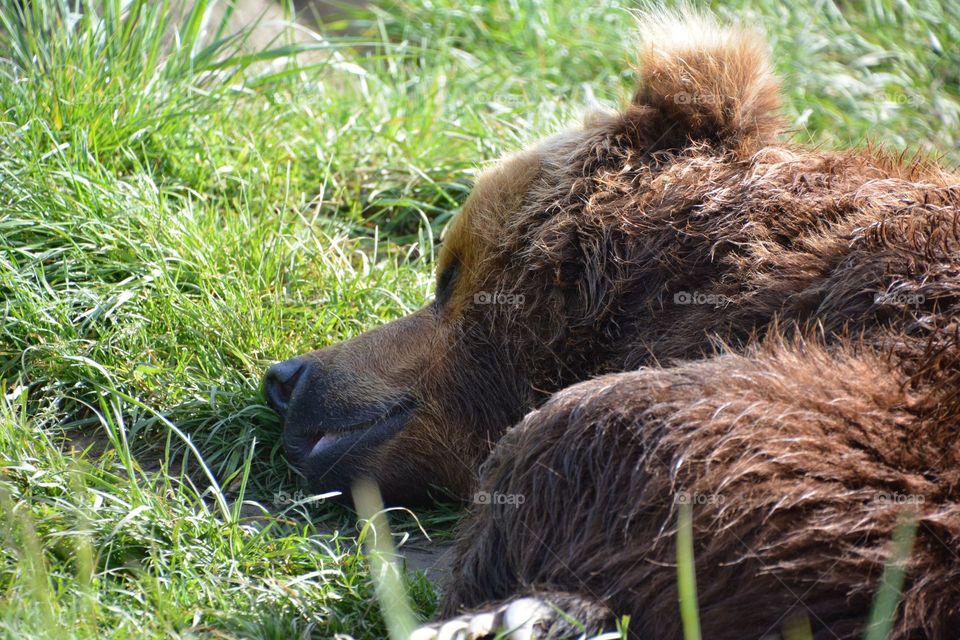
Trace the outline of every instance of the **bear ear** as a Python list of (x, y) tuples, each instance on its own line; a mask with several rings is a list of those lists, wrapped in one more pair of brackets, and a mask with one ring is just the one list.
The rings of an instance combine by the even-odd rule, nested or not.
[(639, 17), (640, 52), (639, 57), (639, 86), (627, 115), (647, 119), (642, 128), (658, 143), (651, 145), (661, 148), (699, 141), (718, 142), (727, 146), (766, 142), (779, 132), (782, 123), (776, 112), (780, 106), (779, 81), (773, 72), (765, 39), (755, 31), (739, 26), (723, 27), (711, 16), (688, 9), (680, 13), (648, 12)]

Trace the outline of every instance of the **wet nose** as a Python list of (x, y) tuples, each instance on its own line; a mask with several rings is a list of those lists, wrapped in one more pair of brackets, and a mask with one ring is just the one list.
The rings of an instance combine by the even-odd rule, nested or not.
[(298, 383), (304, 376), (307, 366), (305, 362), (297, 358), (293, 358), (275, 364), (268, 369), (264, 381), (264, 390), (266, 398), (274, 410), (282, 416), (286, 414), (291, 398)]

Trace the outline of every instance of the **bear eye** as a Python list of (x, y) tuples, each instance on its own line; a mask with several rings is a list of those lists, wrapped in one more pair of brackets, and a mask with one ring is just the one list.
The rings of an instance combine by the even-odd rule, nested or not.
[(443, 306), (450, 299), (459, 270), (458, 265), (455, 263), (447, 267), (438, 277), (434, 303), (438, 306)]

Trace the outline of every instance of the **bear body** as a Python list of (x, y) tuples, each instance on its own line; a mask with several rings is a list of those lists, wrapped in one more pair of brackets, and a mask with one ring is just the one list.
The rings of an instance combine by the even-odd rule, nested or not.
[(913, 522), (916, 535), (892, 638), (949, 638), (960, 626), (960, 439), (960, 344), (960, 178), (922, 159), (893, 158), (873, 149), (836, 152), (810, 149), (782, 141), (778, 87), (763, 40), (747, 29), (719, 27), (706, 17), (653, 15), (644, 21), (638, 90), (620, 113), (592, 115), (579, 127), (512, 156), (485, 172), (443, 240), (435, 301), (418, 312), (354, 339), (301, 357), (269, 377), (275, 405), (285, 413), (287, 450), (317, 490), (347, 487), (354, 476), (372, 476), (394, 503), (423, 500), (438, 487), (458, 495), (490, 497), (471, 509), (457, 544), (442, 611), (490, 626), (515, 603), (537, 603), (534, 627), (546, 636), (580, 635), (558, 608), (592, 632), (608, 629), (627, 614), (631, 637), (681, 637), (676, 585), (675, 535), (680, 502), (691, 503), (702, 634), (709, 638), (760, 637), (781, 632), (785, 623), (805, 615), (816, 638), (861, 638), (897, 527)]

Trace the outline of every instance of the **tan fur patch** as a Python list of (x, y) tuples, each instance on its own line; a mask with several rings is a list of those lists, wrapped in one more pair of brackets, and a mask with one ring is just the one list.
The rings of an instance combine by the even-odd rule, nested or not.
[[(540, 172), (541, 154), (536, 150), (527, 150), (508, 157), (483, 172), (479, 178), (462, 210), (454, 219), (444, 233), (437, 268), (438, 276), (455, 263), (459, 266), (460, 273), (456, 292), (473, 292), (479, 279), (479, 272), (489, 252), (498, 247), (504, 226), (509, 218), (520, 210), (522, 202), (532, 183)], [(455, 314), (470, 301), (455, 293), (450, 306), (451, 312)]]

